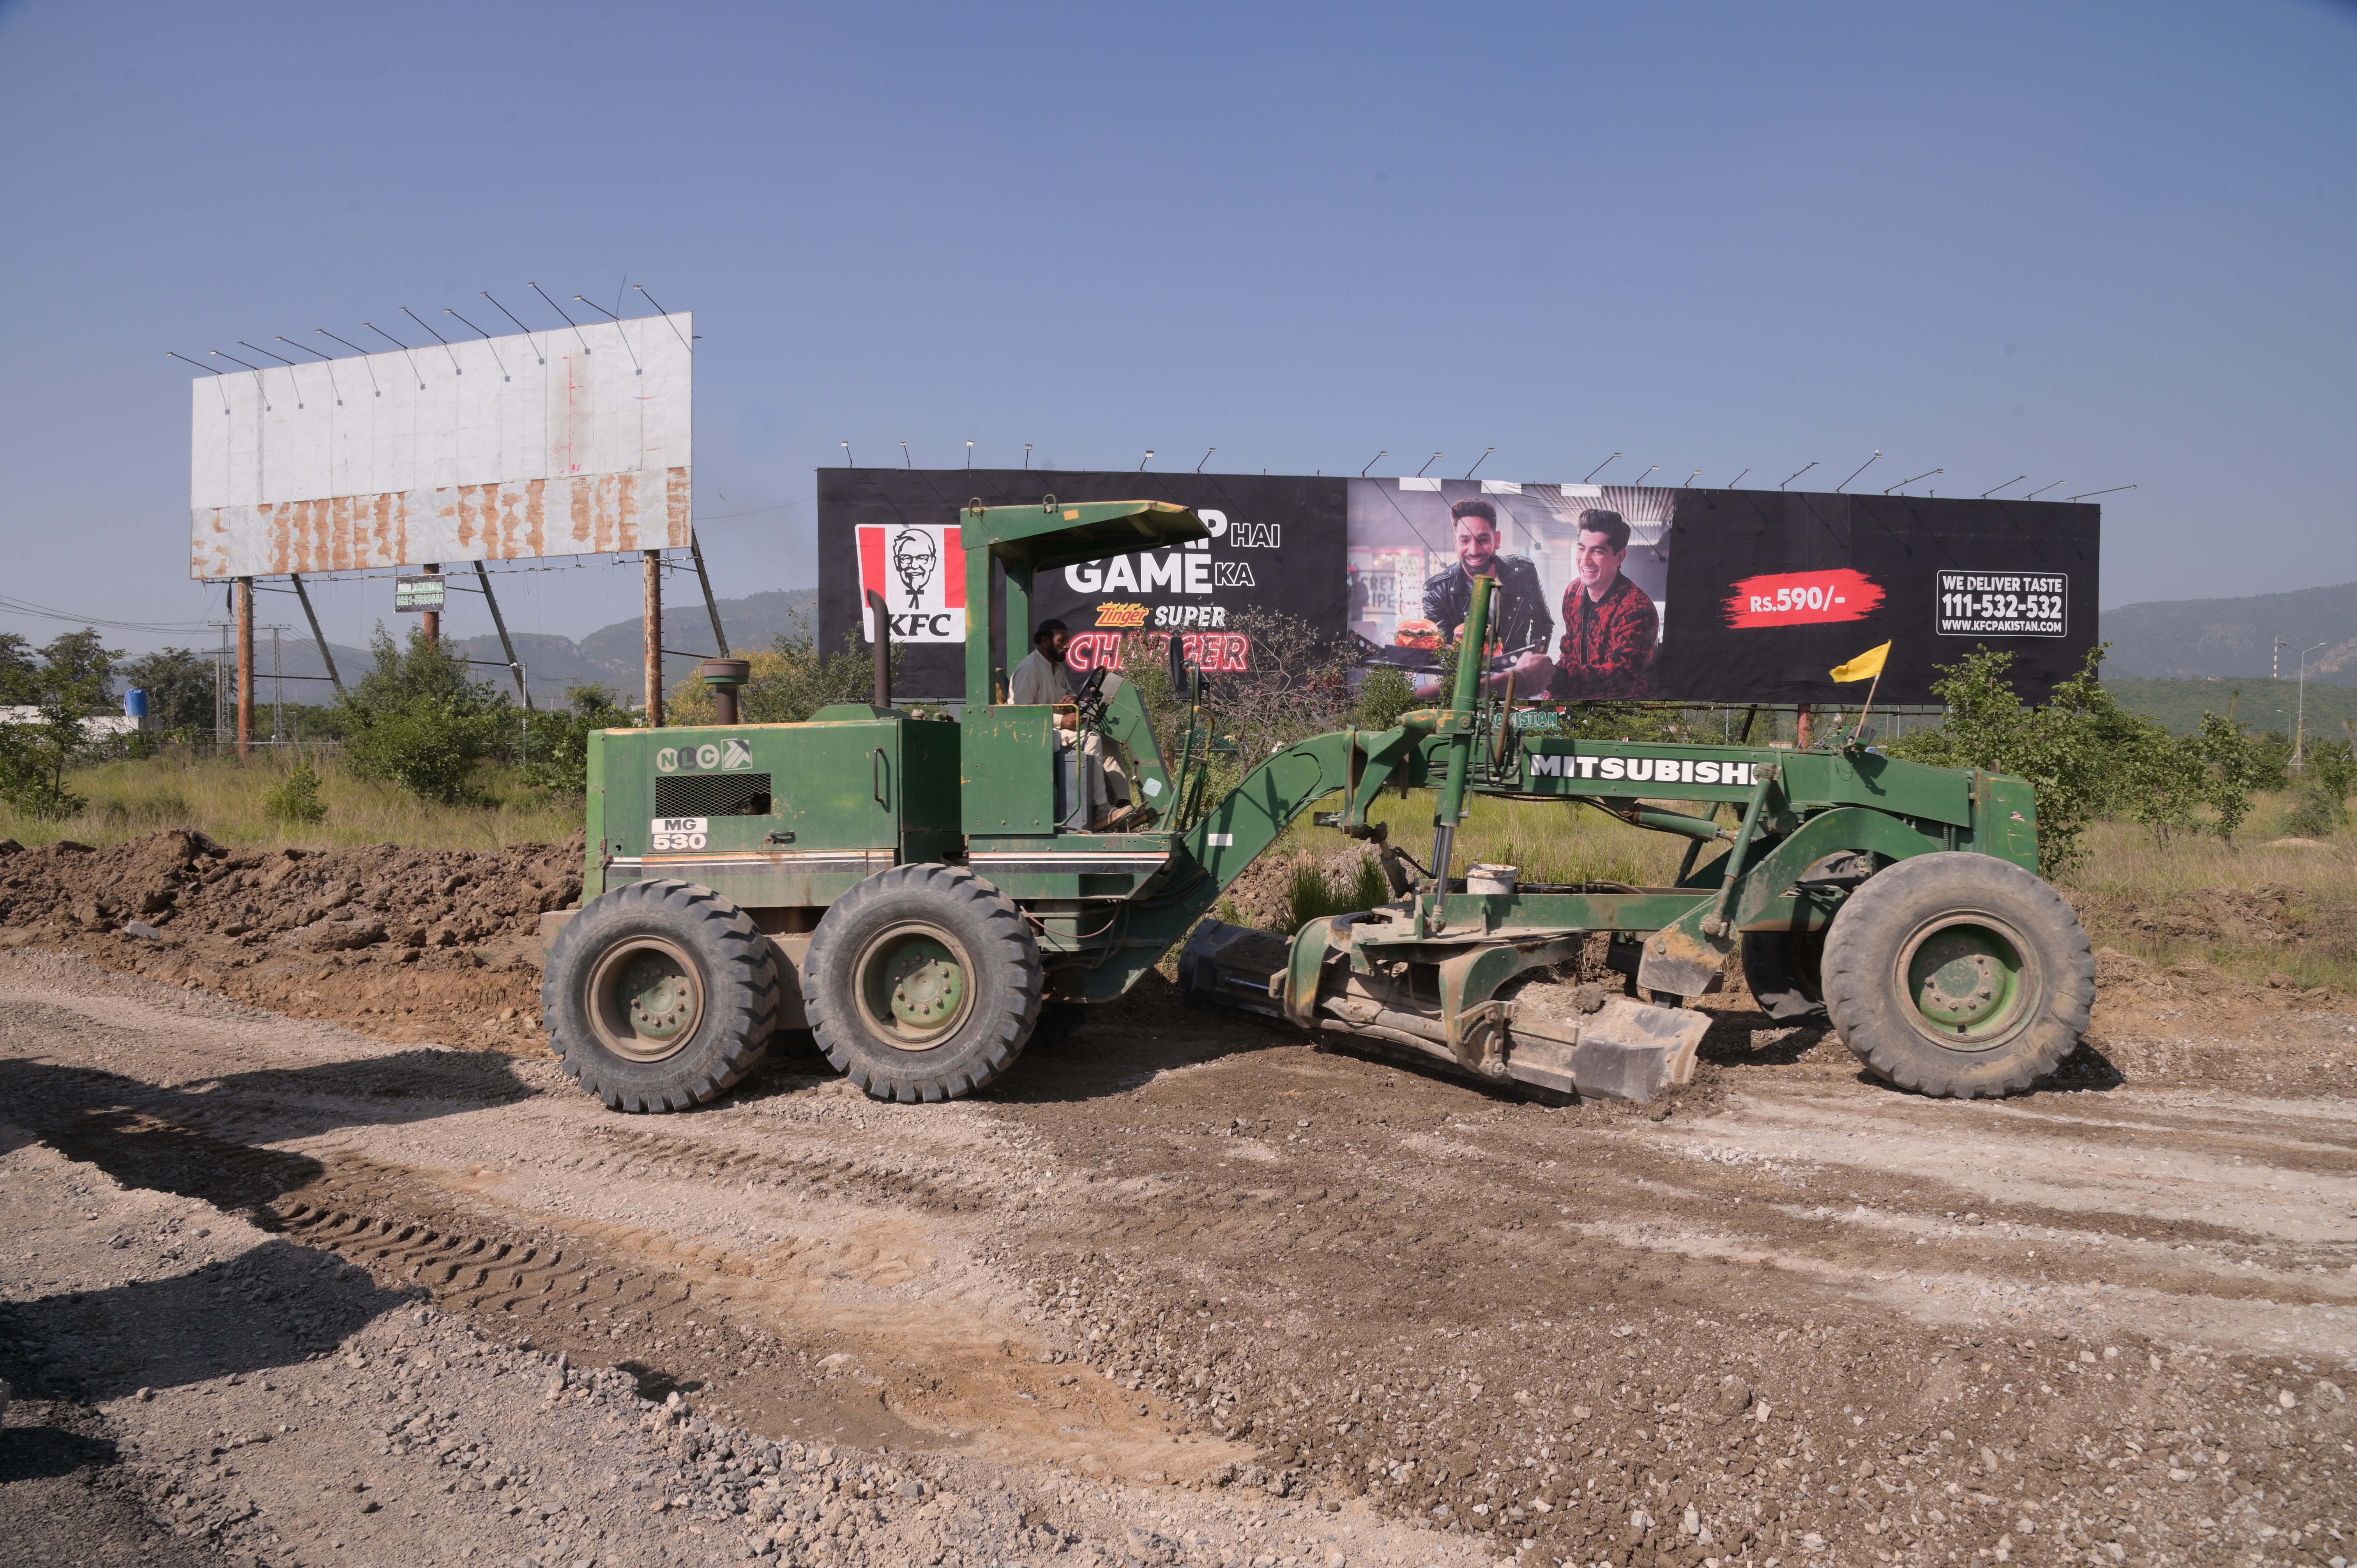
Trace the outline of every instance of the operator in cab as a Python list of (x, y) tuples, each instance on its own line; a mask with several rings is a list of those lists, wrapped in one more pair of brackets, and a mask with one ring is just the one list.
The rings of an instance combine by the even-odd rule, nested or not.
[(1012, 674), (1009, 701), (1016, 705), (1054, 705), (1071, 702), (1073, 697), (1065, 660), (1070, 642), (1069, 628), (1060, 619), (1050, 618), (1042, 622), (1033, 634), (1031, 652), (1019, 662)]
[(1088, 796), (1088, 826), (1100, 832), (1125, 815), (1132, 803), (1126, 770), (1106, 751), (1101, 736), (1081, 730), (1076, 696), (1066, 660), (1071, 639), (1068, 627), (1060, 619), (1049, 618), (1034, 631), (1032, 651), (1018, 663), (1010, 679), (1010, 702), (1015, 704), (1051, 706), (1059, 746), (1078, 747)]

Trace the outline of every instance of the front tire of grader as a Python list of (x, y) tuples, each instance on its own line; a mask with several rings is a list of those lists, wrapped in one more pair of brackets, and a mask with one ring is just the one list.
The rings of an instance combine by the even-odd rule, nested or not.
[(994, 886), (965, 870), (942, 865), (909, 865), (869, 876), (830, 907), (816, 927), (805, 963), (805, 1007), (814, 1036), (833, 1065), (876, 1099), (916, 1104), (961, 1098), (987, 1085), (1011, 1066), (1032, 1032), (1041, 1007), (1042, 971), (1037, 945), (1022, 913)]
[(707, 888), (672, 879), (626, 884), (594, 899), (563, 928), (549, 953), (542, 990), (543, 1011), (553, 1047), (565, 1071), (610, 1108), (633, 1112), (683, 1111), (716, 1098), (751, 1071), (762, 1058), (775, 1026), (781, 992), (770, 946), (743, 909)]
[(1822, 961), (1826, 1006), (1835, 1029), (1871, 1072), (1900, 1087), (1943, 1098), (1999, 1097), (2021, 1090), (2052, 1071), (2077, 1044), (2087, 1027), (2095, 993), (2095, 963), (2087, 934), (2068, 904), (2045, 882), (2008, 862), (1973, 853), (1940, 852), (1901, 860), (1867, 879), (1841, 905), (1827, 934)]

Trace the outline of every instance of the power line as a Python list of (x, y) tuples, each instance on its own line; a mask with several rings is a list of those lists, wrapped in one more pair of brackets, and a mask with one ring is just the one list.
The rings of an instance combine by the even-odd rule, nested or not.
[(63, 611), (0, 595), (0, 612), (8, 612), (111, 629), (163, 633), (203, 630), (210, 623), (202, 621), (181, 623), (146, 623), (89, 616)]

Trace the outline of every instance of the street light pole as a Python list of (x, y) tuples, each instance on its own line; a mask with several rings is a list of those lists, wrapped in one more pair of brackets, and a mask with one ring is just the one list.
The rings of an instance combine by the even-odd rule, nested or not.
[(2292, 764), (2295, 770), (2304, 768), (2304, 716), (2305, 661), (2309, 654), (2325, 646), (2326, 642), (2321, 641), (2300, 653), (2298, 697), (2297, 705), (2295, 749)]

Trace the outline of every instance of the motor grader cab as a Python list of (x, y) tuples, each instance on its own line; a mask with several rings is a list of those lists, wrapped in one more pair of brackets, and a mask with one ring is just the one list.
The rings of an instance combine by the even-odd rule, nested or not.
[[(1184, 938), (1179, 985), (1187, 995), (1543, 1095), (1646, 1099), (1691, 1075), (1708, 1016), (1687, 1004), (1715, 988), (1738, 952), (1756, 996), (1779, 1017), (1821, 1011), (1873, 1072), (1908, 1087), (1949, 1095), (2009, 1093), (2051, 1070), (2086, 1026), (2094, 964), (2076, 917), (2036, 875), (2035, 796), (2019, 779), (1899, 762), (1835, 736), (1815, 749), (1581, 741), (1525, 731), (1480, 684), (1480, 658), (1460, 658), (1451, 699), (1381, 732), (1331, 731), (1277, 750), (1216, 801), (1204, 799), (1217, 720), (1199, 673), (1172, 660), (1186, 730), (1167, 759), (1134, 684), (1095, 678), (1069, 712), (1002, 702), (1039, 571), (1204, 537), (1189, 510), (1146, 501), (1035, 506), (966, 509), (960, 517), (967, 592), (966, 704), (954, 721), (892, 707), (880, 645), (875, 702), (823, 708), (807, 723), (604, 731), (591, 737), (585, 907), (551, 920), (543, 1018), (567, 1072), (618, 1110), (680, 1110), (716, 1097), (754, 1066), (777, 1031), (806, 1027), (832, 1063), (877, 1098), (925, 1102), (969, 1094), (1002, 1074), (1034, 1036), (1125, 991)], [(1457, 871), (1454, 837), (1472, 799), (1485, 795), (1599, 810), (1689, 842), (1680, 875), (1667, 886), (1534, 884), (1509, 866)], [(1204, 920), (1227, 886), (1312, 804), (1333, 800), (1327, 822), (1377, 847), (1395, 897), (1388, 904), (1272, 934)], [(1430, 865), (1418, 863), (1368, 816), (1381, 790), (1421, 788), (1437, 799)], [(1092, 747), (1122, 762), (1132, 806), (1110, 832), (1076, 812), (1072, 774)], [(1624, 993), (1566, 983), (1569, 969), (1601, 935)], [(1477, 578), (1464, 645), (1486, 649), (1491, 583)]]

